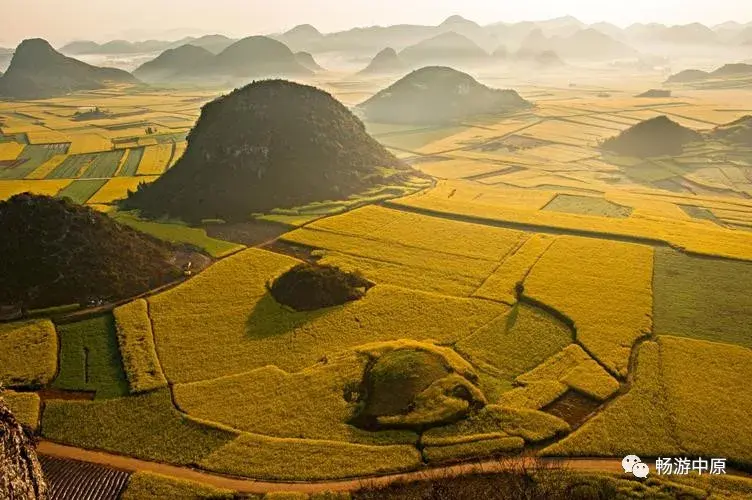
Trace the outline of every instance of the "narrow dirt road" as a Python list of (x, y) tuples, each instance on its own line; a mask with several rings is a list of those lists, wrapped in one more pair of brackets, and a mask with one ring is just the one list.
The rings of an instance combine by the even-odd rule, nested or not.
[[(141, 460), (123, 456), (77, 448), (42, 440), (38, 446), (38, 453), (52, 457), (69, 459), (98, 464), (132, 472), (151, 472), (171, 477), (204, 483), (215, 487), (228, 489), (243, 493), (261, 494), (281, 491), (306, 493), (355, 491), (365, 486), (382, 486), (401, 481), (425, 479), (435, 477), (443, 478), (481, 472), (498, 472), (533, 465), (533, 459), (525, 457), (515, 457), (470, 464), (462, 464), (399, 474), (390, 474), (376, 477), (337, 481), (315, 482), (277, 482), (235, 478), (188, 468)], [(580, 472), (622, 473), (622, 468), (620, 459), (598, 458), (584, 458), (580, 459), (543, 459), (544, 464)], [(655, 463), (647, 462), (653, 471)]]

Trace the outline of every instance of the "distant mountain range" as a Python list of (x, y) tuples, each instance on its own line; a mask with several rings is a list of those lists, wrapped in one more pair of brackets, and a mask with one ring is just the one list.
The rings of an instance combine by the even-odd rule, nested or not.
[[(403, 25), (358, 27), (343, 31), (325, 34), (309, 24), (299, 25), (285, 33), (267, 35), (285, 44), (295, 52), (304, 51), (312, 53), (346, 51), (380, 50), (386, 47), (393, 47), (398, 51), (445, 33), (452, 32), (463, 36), (487, 52), (492, 52), (500, 45), (517, 48), (534, 32), (547, 39), (566, 40), (590, 39), (598, 43), (591, 32), (597, 32), (607, 36), (609, 48), (603, 52), (612, 52), (616, 42), (628, 45), (638, 45), (644, 43), (661, 43), (679, 45), (729, 44), (734, 45), (752, 44), (752, 23), (746, 24), (731, 21), (714, 27), (709, 27), (699, 23), (671, 26), (656, 23), (644, 24), (634, 24), (624, 29), (610, 23), (602, 22), (588, 25), (571, 16), (536, 22), (526, 21), (515, 23), (496, 23), (483, 26), (455, 14), (436, 26), (420, 25)], [(74, 41), (62, 47), (61, 52), (71, 55), (98, 54), (126, 54), (160, 52), (188, 44), (203, 48), (217, 54), (237, 41), (222, 35), (209, 35), (201, 37), (188, 37), (173, 41), (150, 40), (138, 42), (116, 40), (101, 44), (89, 41)], [(577, 48), (571, 50), (576, 54), (589, 51), (577, 44)], [(556, 50), (565, 58), (568, 50)], [(627, 52), (622, 47), (617, 52)]]
[(223, 35), (206, 35), (201, 37), (188, 37), (175, 41), (166, 41), (150, 40), (138, 42), (132, 42), (124, 40), (116, 40), (101, 44), (90, 41), (75, 41), (67, 44), (60, 48), (61, 53), (72, 55), (89, 55), (96, 54), (103, 55), (144, 53), (159, 52), (189, 44), (203, 48), (215, 54), (220, 52), (236, 41)]
[(204, 48), (190, 44), (167, 50), (155, 59), (144, 64), (134, 71), (134, 75), (145, 81), (182, 80), (231, 77), (238, 78), (280, 76), (303, 76), (312, 74), (321, 69), (309, 53), (294, 53), (283, 43), (268, 37), (253, 36), (234, 42), (216, 55)]

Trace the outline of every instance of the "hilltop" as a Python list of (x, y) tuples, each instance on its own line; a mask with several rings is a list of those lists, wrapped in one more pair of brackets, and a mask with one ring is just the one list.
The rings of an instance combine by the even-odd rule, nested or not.
[(298, 52), (294, 54), (296, 60), (300, 65), (313, 72), (321, 72), (326, 70), (318, 64), (314, 58), (313, 55), (307, 52)]
[(104, 214), (66, 200), (23, 193), (0, 203), (0, 281), (0, 305), (20, 305), (25, 309), (41, 308), (79, 303), (83, 304), (93, 300), (114, 300), (134, 296), (174, 280), (181, 275), (180, 269), (171, 262), (174, 249), (168, 244), (116, 222)]
[(399, 57), (409, 64), (414, 65), (478, 62), (489, 58), (489, 54), (466, 36), (450, 31), (438, 35), (405, 48), (399, 53)]
[(706, 80), (706, 79), (710, 78), (710, 73), (705, 71), (694, 69), (688, 69), (672, 75), (664, 82), (668, 84), (673, 83), (688, 83)]
[(7, 71), (0, 79), (0, 97), (28, 99), (46, 98), (83, 90), (91, 90), (103, 88), (109, 83), (135, 83), (139, 81), (129, 73), (118, 69), (96, 67), (63, 55), (55, 50), (47, 41), (40, 39), (30, 39), (22, 42), (17, 48)]
[(451, 121), (474, 115), (485, 113), (496, 113), (528, 108), (532, 105), (520, 97), (515, 91), (493, 89), (481, 84), (468, 74), (446, 67), (425, 67), (411, 73), (358, 106), (371, 121), (393, 123), (438, 123)]
[(709, 136), (713, 139), (723, 141), (729, 144), (736, 146), (752, 147), (752, 116), (746, 115), (730, 123), (719, 126), (709, 132)]
[(602, 145), (603, 149), (623, 155), (641, 157), (647, 157), (680, 154), (685, 144), (702, 140), (702, 136), (697, 132), (682, 126), (665, 116), (659, 116), (654, 118), (641, 122), (623, 131), (617, 136), (606, 140)]
[(208, 77), (216, 76), (221, 77), (225, 76), (238, 77), (293, 76), (309, 75), (313, 72), (301, 65), (296, 58), (294, 53), (284, 44), (271, 38), (262, 36), (252, 36), (237, 41), (211, 59), (179, 73), (177, 76)]
[(200, 118), (188, 138), (188, 147), (182, 158), (157, 181), (141, 188), (124, 202), (126, 206), (141, 209), (143, 215), (157, 217), (167, 214), (190, 221), (212, 218), (242, 221), (254, 213), (295, 206), (319, 200), (341, 199), (383, 182), (402, 178), (409, 170), (366, 133), (364, 125), (343, 105), (319, 89), (282, 80), (266, 80), (252, 83), (204, 106)]
[(211, 52), (206, 49), (192, 45), (184, 45), (174, 49), (169, 49), (159, 55), (156, 59), (146, 62), (135, 70), (133, 75), (144, 81), (153, 81), (164, 80), (173, 77), (177, 74), (188, 71), (196, 65), (207, 65), (213, 60), (214, 56)]
[(407, 69), (407, 65), (402, 60), (393, 48), (385, 48), (376, 55), (371, 61), (368, 66), (358, 73), (362, 75), (387, 74), (391, 74), (403, 72)]

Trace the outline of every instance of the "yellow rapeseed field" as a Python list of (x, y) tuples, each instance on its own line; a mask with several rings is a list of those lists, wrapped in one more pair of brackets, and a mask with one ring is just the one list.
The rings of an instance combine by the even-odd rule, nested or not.
[(7, 142), (0, 142), (0, 161), (15, 160), (24, 149), (24, 145), (13, 141), (9, 141)]
[(651, 332), (653, 248), (648, 246), (560, 235), (533, 268), (524, 283), (525, 295), (552, 307), (572, 320), (577, 331), (577, 339), (597, 358), (614, 372), (626, 377), (628, 362), (632, 347), (639, 338), (647, 335)]
[(544, 450), (547, 455), (602, 456), (621, 456), (634, 453), (640, 456), (677, 457), (685, 456), (724, 457), (731, 461), (749, 466), (752, 462), (752, 423), (749, 408), (752, 403), (752, 393), (747, 382), (752, 374), (752, 354), (749, 349), (737, 346), (681, 338), (660, 336), (657, 342), (646, 342), (640, 346), (634, 377), (630, 390), (568, 437)]
[(9, 198), (16, 194), (27, 192), (31, 192), (37, 194), (53, 196), (72, 182), (72, 179), (57, 179), (53, 180), (0, 180), (0, 200), (4, 200)]
[(128, 191), (136, 191), (140, 183), (149, 183), (156, 180), (159, 176), (141, 176), (137, 177), (113, 177), (86, 202), (89, 204), (109, 204), (126, 197)]
[(57, 371), (58, 341), (54, 326), (50, 320), (38, 320), (0, 324), (0, 337), (2, 341), (0, 345), (0, 385), (7, 387), (35, 387), (44, 385), (51, 382)]
[(490, 302), (449, 297), (381, 285), (372, 288), (363, 299), (340, 306), (309, 312), (294, 312), (278, 304), (267, 292), (265, 283), (299, 262), (289, 257), (257, 249), (248, 249), (220, 261), (184, 284), (148, 299), (158, 353), (168, 380), (177, 383), (192, 382), (241, 373), (268, 365), (274, 365), (289, 372), (298, 371), (314, 364), (323, 357), (366, 343), (403, 338), (432, 339), (441, 342), (456, 341), (498, 316), (506, 308)]
[(54, 144), (70, 142), (70, 137), (57, 131), (49, 130), (44, 131), (32, 131), (27, 133), (26, 135), (30, 144)]
[(240, 430), (264, 435), (289, 438), (322, 439), (370, 444), (408, 444), (417, 442), (417, 434), (406, 431), (367, 432), (346, 424), (355, 412), (355, 403), (348, 403), (343, 396), (346, 387), (357, 387), (360, 383), (368, 360), (366, 356), (349, 353), (294, 373), (287, 373), (273, 366), (266, 366), (247, 373), (207, 381), (174, 385), (175, 399), (180, 408), (195, 417), (224, 424)]
[(71, 144), (68, 151), (69, 154), (77, 154), (92, 153), (104, 151), (109, 151), (113, 149), (112, 141), (109, 139), (94, 133), (69, 133)]
[(38, 167), (32, 172), (25, 177), (25, 178), (30, 180), (35, 179), (44, 179), (61, 164), (63, 163), (68, 156), (64, 154), (59, 155), (55, 155)]
[[(594, 360), (578, 345), (573, 344), (529, 372), (518, 377), (517, 382), (524, 385), (550, 384), (554, 383), (563, 384), (577, 391), (600, 401), (606, 400), (619, 389), (619, 383), (602, 367)], [(538, 390), (549, 389), (549, 387), (539, 386)]]
[(167, 143), (150, 146), (146, 146), (144, 150), (143, 156), (137, 170), (137, 175), (161, 175), (166, 169), (172, 157), (174, 145), (173, 143)]
[(113, 313), (115, 319), (118, 343), (123, 362), (123, 366), (131, 393), (138, 393), (145, 392), (166, 386), (167, 382), (162, 371), (156, 352), (151, 324), (148, 314), (147, 303), (145, 299), (140, 299), (114, 309)]
[(523, 282), (530, 270), (555, 240), (554, 236), (539, 234), (533, 234), (529, 238), (501, 263), (497, 268), (472, 295), (476, 297), (503, 302), (511, 305), (517, 302), (516, 286)]
[(326, 480), (382, 474), (419, 468), (421, 464), (421, 455), (413, 445), (376, 446), (319, 440), (282, 439), (243, 433), (234, 440), (214, 452), (199, 463), (201, 467), (227, 474), (248, 476), (263, 479), (288, 480)]
[(436, 188), (430, 191), (387, 202), (392, 207), (412, 207), (435, 212), (439, 215), (444, 213), (461, 215), (482, 221), (510, 221), (523, 224), (589, 232), (597, 236), (613, 234), (622, 237), (663, 241), (692, 252), (729, 258), (752, 260), (752, 232), (738, 231), (713, 226), (704, 221), (682, 220), (654, 217), (631, 217), (623, 219), (606, 218), (537, 210), (530, 200), (526, 205), (518, 200), (528, 196), (534, 201), (537, 197), (547, 196), (549, 202), (554, 193), (548, 192), (488, 186), (480, 186), (476, 183), (449, 180), (440, 182)]

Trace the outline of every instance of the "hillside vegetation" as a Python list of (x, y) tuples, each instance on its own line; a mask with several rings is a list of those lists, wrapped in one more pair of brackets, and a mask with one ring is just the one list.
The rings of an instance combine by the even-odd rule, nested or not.
[(0, 203), (0, 262), (0, 304), (17, 305), (29, 309), (88, 302), (92, 300), (110, 300), (133, 296), (174, 280), (181, 275), (179, 268), (171, 262), (173, 248), (167, 244), (114, 221), (102, 213), (66, 200), (24, 193)]
[(340, 199), (388, 181), (401, 179), (411, 171), (366, 133), (364, 125), (343, 105), (322, 90), (281, 80), (271, 80), (252, 83), (204, 106), (199, 121), (188, 137), (188, 148), (178, 163), (153, 184), (141, 187), (125, 201), (127, 207), (140, 209), (143, 215), (157, 217), (167, 214), (189, 221), (214, 218), (229, 220), (247, 219), (252, 213), (297, 206), (316, 201)]

